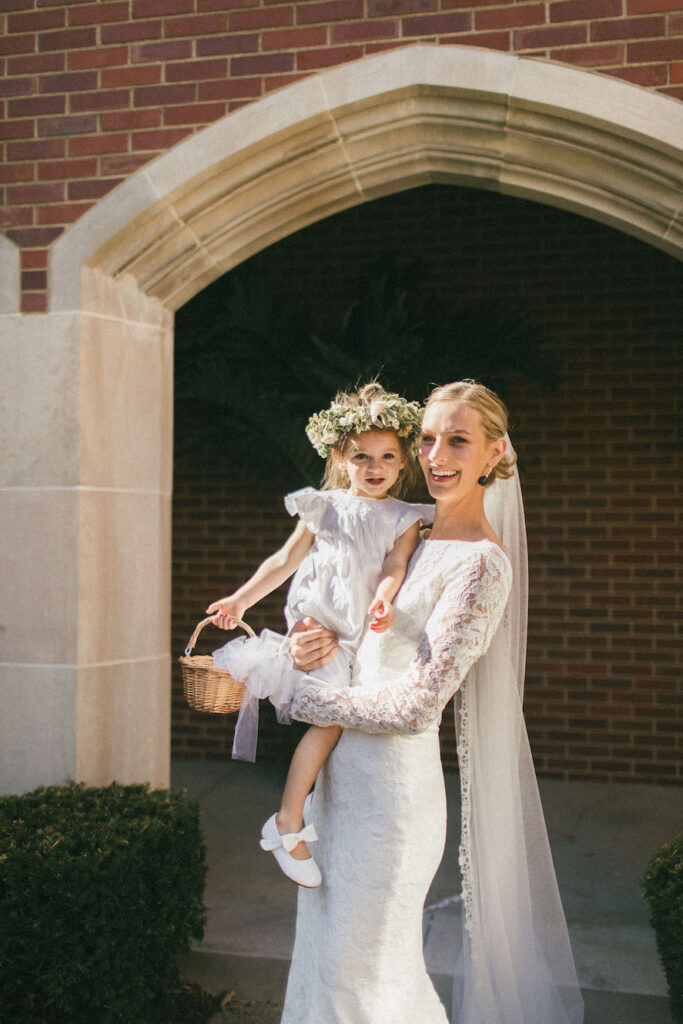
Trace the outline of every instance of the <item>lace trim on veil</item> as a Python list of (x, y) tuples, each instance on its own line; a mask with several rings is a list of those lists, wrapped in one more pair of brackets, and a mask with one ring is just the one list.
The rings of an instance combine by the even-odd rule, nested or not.
[(526, 641), (527, 573), (526, 533), (518, 472), (508, 480), (497, 480), (485, 496), (486, 513), (507, 554), (513, 569), (512, 586), (497, 633), (461, 685), (456, 706), (457, 748), (461, 775), (462, 819), (459, 858), (462, 877), (462, 919), (458, 929), (455, 961), (452, 1022), (456, 1024), (582, 1024), (583, 1007), (554, 870), (522, 709)]
[(459, 707), (460, 725), (456, 745), (460, 774), (461, 806), (461, 833), (459, 851), (459, 864), (462, 876), (462, 895), (464, 911), (464, 926), (469, 933), (472, 929), (473, 891), (472, 874), (471, 799), (471, 776), (469, 754), (469, 726), (468, 683), (466, 680), (459, 691)]

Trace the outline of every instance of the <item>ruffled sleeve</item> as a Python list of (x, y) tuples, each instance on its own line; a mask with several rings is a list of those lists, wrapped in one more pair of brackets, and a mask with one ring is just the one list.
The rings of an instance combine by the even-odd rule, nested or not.
[(486, 652), (501, 620), (509, 592), (511, 579), (508, 562), (503, 555), (488, 557), (480, 551), (460, 567), (454, 579), (447, 584), (428, 620), (416, 653), (402, 682), (378, 693), (359, 686), (341, 690), (311, 685), (302, 688), (295, 697), (291, 710), (292, 717), (316, 725), (336, 725), (373, 733), (420, 733), (438, 721), (447, 702), (459, 688), (474, 662)]
[(404, 507), (401, 512), (398, 522), (398, 527), (396, 533), (397, 537), (406, 531), (412, 525), (417, 522), (423, 525), (429, 525), (433, 523), (434, 515), (434, 506), (429, 504), (401, 503)]
[(322, 492), (310, 487), (306, 487), (286, 495), (284, 501), (287, 512), (292, 516), (298, 516), (311, 531), (314, 535), (320, 532), (325, 514), (330, 504), (329, 495), (333, 492)]

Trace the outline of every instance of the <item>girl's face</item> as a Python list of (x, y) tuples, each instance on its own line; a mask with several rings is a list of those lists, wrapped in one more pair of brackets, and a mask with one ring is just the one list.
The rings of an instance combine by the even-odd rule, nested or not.
[(405, 457), (397, 436), (393, 431), (370, 431), (351, 436), (349, 447), (345, 455), (341, 460), (350, 480), (349, 491), (359, 496), (374, 498), (384, 498), (387, 492), (396, 482), (400, 472), (405, 464)]
[(477, 482), (480, 476), (487, 475), (491, 467), (504, 455), (506, 444), (504, 439), (492, 442), (488, 441), (485, 434), (481, 414), (477, 409), (464, 403), (448, 401), (437, 401), (427, 408), (422, 424), (418, 458), (425, 477), (430, 495), (435, 499), (460, 502), (483, 490)]

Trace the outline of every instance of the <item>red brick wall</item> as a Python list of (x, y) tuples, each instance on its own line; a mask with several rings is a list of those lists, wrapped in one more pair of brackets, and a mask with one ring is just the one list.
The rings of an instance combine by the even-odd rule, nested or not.
[(683, 99), (683, 16), (679, 0), (558, 0), (505, 3), (494, 0), (138, 0), (70, 0), (3, 0), (0, 13), (0, 226), (22, 250), (23, 311), (34, 312), (47, 308), (47, 251), (56, 238), (102, 196), (153, 157), (232, 110), (315, 71), (385, 49), (420, 41), (467, 44), (582, 66)]
[[(521, 451), (530, 548), (531, 606), (526, 711), (534, 756), (542, 774), (585, 779), (673, 782), (682, 780), (681, 747), (681, 446), (679, 409), (683, 299), (680, 263), (648, 246), (583, 218), (525, 201), (449, 186), (429, 186), (370, 203), (323, 221), (261, 253), (252, 262), (294, 290), (304, 282), (322, 323), (334, 321), (350, 298), (357, 272), (381, 252), (394, 251), (423, 259), (431, 287), (458, 306), (460, 295), (475, 303), (494, 297), (523, 305), (546, 333), (549, 351), (564, 381), (555, 393), (513, 384), (510, 395), (513, 437)], [(192, 474), (186, 471), (176, 477), (174, 552), (174, 645), (179, 652), (207, 602), (237, 584), (292, 528), (279, 493), (243, 492), (216, 466)], [(186, 756), (229, 756), (228, 722), (188, 712), (175, 683), (173, 750)], [(282, 595), (251, 615), (255, 625), (279, 628)], [(268, 729), (263, 756), (275, 756), (292, 743), (287, 728)], [(445, 762), (455, 765), (450, 709), (443, 728)]]

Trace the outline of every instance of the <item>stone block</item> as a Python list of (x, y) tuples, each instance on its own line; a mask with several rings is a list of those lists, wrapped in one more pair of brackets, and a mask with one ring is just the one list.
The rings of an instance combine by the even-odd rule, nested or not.
[(79, 414), (80, 432), (80, 484), (85, 487), (122, 489), (169, 494), (172, 488), (172, 415), (173, 357), (171, 332), (142, 322), (123, 323), (116, 319), (84, 314), (81, 320)]
[(28, 792), (40, 785), (60, 784), (74, 779), (76, 767), (76, 666), (2, 665), (0, 669), (0, 700), (2, 707), (0, 718), (0, 795)]
[(73, 665), (76, 661), (78, 638), (77, 604), (78, 598), (78, 492), (74, 489), (47, 488), (22, 488), (0, 490), (0, 563), (3, 567), (3, 597), (0, 627), (0, 663)]
[(78, 745), (76, 764), (76, 779), (91, 785), (105, 785), (114, 780), (124, 784), (148, 781), (153, 788), (167, 788), (170, 780), (170, 667), (168, 653), (158, 657), (110, 665), (95, 665), (79, 669), (77, 703)]
[(70, 486), (76, 484), (78, 468), (78, 315), (72, 314), (50, 316), (38, 314), (0, 317), (0, 376), (3, 393), (0, 405), (0, 485), (20, 487)]
[(171, 521), (170, 496), (152, 492), (89, 490), (80, 494), (79, 543), (78, 638), (79, 666), (157, 658), (169, 651), (170, 597), (170, 537)]

